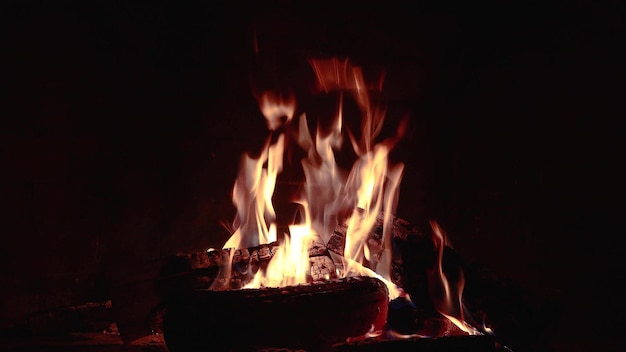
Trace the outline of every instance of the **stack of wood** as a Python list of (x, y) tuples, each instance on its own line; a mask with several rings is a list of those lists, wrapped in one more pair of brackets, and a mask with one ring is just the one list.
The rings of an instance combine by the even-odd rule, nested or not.
[[(327, 348), (330, 344), (344, 342), (347, 338), (364, 335), (373, 327), (378, 330), (384, 329), (387, 323), (388, 293), (386, 286), (378, 279), (366, 277), (337, 279), (337, 273), (341, 269), (331, 257), (344, 255), (347, 230), (347, 224), (341, 223), (336, 227), (325, 244), (319, 237), (312, 241), (308, 251), (310, 266), (307, 285), (279, 288), (250, 289), (240, 290), (260, 270), (264, 270), (277, 251), (279, 246), (276, 242), (243, 249), (220, 249), (183, 255), (190, 269), (188, 290), (168, 303), (168, 312), (164, 319), (164, 331), (168, 346), (172, 351), (190, 348), (190, 341), (202, 347), (207, 336), (215, 336), (211, 343), (222, 342), (229, 346), (235, 344), (242, 349), (241, 343), (251, 343), (265, 346), (297, 348), (319, 348), (320, 343)], [(411, 267), (406, 267), (403, 255), (413, 256), (397, 246), (393, 248), (393, 281), (400, 286), (409, 288), (409, 294), (421, 297), (427, 292), (425, 269), (433, 266), (436, 259), (436, 251), (431, 241), (408, 222), (399, 218), (392, 218), (388, 232), (393, 240), (388, 242), (402, 246), (408, 245), (408, 250), (416, 250), (408, 244), (418, 243), (422, 252), (428, 252), (428, 261), (417, 263), (407, 260)], [(457, 334), (453, 327), (444, 324), (430, 303), (427, 309), (413, 309), (408, 323), (395, 319), (393, 328), (401, 331), (419, 328), (424, 331), (424, 321), (430, 321), (428, 328), (433, 331), (433, 320), (449, 327), (449, 335)], [(387, 245), (383, 243), (384, 215), (380, 214), (366, 242), (371, 257), (364, 264), (374, 270)], [(203, 319), (214, 314), (216, 307), (226, 307), (227, 316), (221, 316), (214, 324)], [(231, 334), (227, 326), (236, 325), (242, 333), (253, 337), (241, 341)], [(241, 322), (262, 320), (271, 315), (271, 324), (250, 324)], [(416, 312), (422, 312), (421, 320), (417, 319)], [(427, 315), (438, 320), (425, 319)], [(289, 331), (288, 335), (278, 331)], [(430, 302), (430, 298), (426, 297), (425, 302)]]
[[(273, 243), (240, 249), (234, 249), (230, 248), (211, 250), (180, 255), (185, 258), (191, 271), (190, 284), (194, 289), (210, 289), (218, 291), (240, 289), (252, 280), (259, 270), (265, 271), (270, 261), (274, 256), (279, 247), (278, 241)], [(326, 246), (318, 236), (311, 241), (308, 250), (310, 268), (307, 274), (307, 282), (321, 282), (337, 278), (337, 269)]]
[[(348, 338), (366, 336), (371, 329), (393, 331), (401, 334), (428, 333), (429, 337), (464, 335), (434, 310), (428, 291), (427, 272), (435, 266), (438, 254), (430, 235), (420, 231), (403, 219), (393, 218), (388, 232), (392, 240), (384, 244), (383, 233), (384, 218), (381, 214), (368, 237), (367, 244), (371, 257), (365, 265), (374, 269), (385, 248), (392, 244), (392, 281), (409, 293), (413, 303), (398, 310), (396, 301), (389, 304), (387, 287), (379, 279), (366, 277), (337, 278), (341, 269), (332, 258), (343, 255), (346, 240), (347, 224), (338, 224), (325, 244), (321, 239), (312, 240), (308, 253), (311, 266), (307, 284), (278, 288), (242, 289), (260, 269), (264, 271), (280, 246), (276, 242), (243, 249), (219, 249), (178, 255), (170, 261), (169, 268), (164, 267), (154, 286), (162, 299), (161, 310), (151, 310), (145, 320), (154, 322), (155, 311), (162, 320), (161, 328), (171, 352), (213, 348), (224, 350), (255, 350), (265, 348), (280, 348), (329, 351), (334, 348), (342, 349)], [(357, 342), (353, 339), (350, 345), (363, 345), (372, 338)], [(382, 342), (391, 338), (384, 336), (373, 341)], [(120, 324), (120, 333), (124, 336), (124, 324)]]
[[(278, 241), (273, 243), (240, 249), (218, 249), (179, 255), (186, 260), (192, 273), (191, 285), (195, 289), (210, 288), (214, 290), (240, 289), (253, 279), (258, 270), (265, 270), (279, 247)], [(418, 269), (420, 275), (436, 261), (436, 251), (429, 237), (424, 235), (404, 219), (392, 217), (389, 234), (394, 245), (392, 256), (392, 281), (412, 294), (425, 289), (423, 277), (416, 277), (411, 272)], [(310, 268), (306, 282), (316, 282), (336, 279), (341, 268), (339, 262), (332, 259), (344, 254), (347, 230), (347, 224), (343, 222), (336, 226), (326, 244), (319, 236), (312, 240), (308, 249)], [(376, 224), (370, 232), (366, 244), (371, 255), (369, 261), (365, 259), (364, 266), (374, 270), (385, 249), (383, 234), (384, 217), (382, 213), (376, 218)], [(412, 263), (411, 258), (416, 255), (420, 256), (421, 263)], [(409, 260), (402, 259), (404, 254)], [(413, 251), (411, 254), (402, 252)], [(407, 263), (412, 266), (407, 268)]]

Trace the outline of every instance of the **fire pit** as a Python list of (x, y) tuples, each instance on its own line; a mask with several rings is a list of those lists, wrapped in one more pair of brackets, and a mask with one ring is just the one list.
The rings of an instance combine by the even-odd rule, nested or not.
[[(447, 240), (440, 226), (433, 222), (431, 232), (427, 237), (394, 215), (404, 165), (390, 162), (389, 154), (407, 127), (401, 122), (394, 135), (379, 139), (384, 119), (384, 108), (370, 95), (373, 90), (382, 88), (382, 81), (367, 85), (362, 70), (344, 59), (310, 60), (318, 82), (316, 91), (337, 98), (337, 113), (328, 123), (318, 123), (317, 133), (312, 135), (304, 112), (297, 118), (296, 98), (288, 93), (270, 90), (256, 93), (259, 105), (271, 133), (257, 158), (243, 156), (240, 172), (233, 189), (233, 202), (237, 209), (231, 237), (222, 248), (185, 256), (192, 273), (187, 287), (170, 297), (163, 325), (166, 342), (171, 351), (208, 350), (254, 350), (266, 348), (292, 348), (321, 351), (383, 348), (393, 350), (415, 344), (428, 352), (467, 343), (466, 350), (494, 350), (493, 339), (465, 320), (465, 309), (462, 302), (463, 278), (460, 268), (444, 268), (442, 259)], [(301, 155), (300, 173), (304, 178), (290, 197), (297, 210), (293, 224), (279, 224), (274, 204), (274, 196), (286, 158), (291, 166), (295, 155)], [(347, 129), (355, 160), (349, 172), (344, 171), (334, 157), (344, 143), (343, 130)], [(358, 132), (343, 126), (344, 106), (350, 103), (363, 118)], [(411, 295), (421, 301), (416, 304), (411, 301)], [(420, 255), (421, 261), (412, 260), (414, 255)]]

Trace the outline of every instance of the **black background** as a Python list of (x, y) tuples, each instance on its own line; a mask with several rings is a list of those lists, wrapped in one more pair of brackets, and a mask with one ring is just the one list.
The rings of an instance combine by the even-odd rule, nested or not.
[[(306, 60), (311, 57), (348, 57), (369, 72), (386, 71), (385, 93), (389, 103), (389, 120), (409, 114), (409, 131), (395, 152), (406, 165), (397, 215), (417, 223), (434, 217), (442, 224), (459, 252), (540, 295), (557, 297), (566, 309), (554, 332), (556, 350), (603, 346), (607, 351), (624, 327), (624, 311), (619, 283), (624, 278), (620, 241), (623, 235), (623, 144), (625, 71), (623, 2), (514, 1), (456, 2), (451, 1), (306, 3), (274, 2), (238, 3), (143, 1), (9, 1), (2, 4), (0, 125), (2, 234), (0, 245), (3, 327), (21, 323), (25, 313), (98, 296), (94, 277), (114, 263), (126, 259), (144, 260), (222, 244), (228, 235), (219, 222), (233, 219), (230, 193), (242, 151), (256, 151), (268, 135), (250, 85), (289, 87), (299, 93), (305, 92), (312, 76)], [(82, 283), (91, 289), (78, 294), (67, 287), (79, 287)]]

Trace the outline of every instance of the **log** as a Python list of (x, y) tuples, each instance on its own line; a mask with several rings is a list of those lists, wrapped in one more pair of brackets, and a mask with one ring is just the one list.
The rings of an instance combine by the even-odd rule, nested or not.
[(435, 338), (418, 338), (391, 340), (384, 341), (374, 340), (368, 340), (338, 344), (334, 346), (333, 351), (338, 352), (348, 351), (351, 352), (399, 352), (403, 351), (420, 352), (436, 352), (453, 351), (476, 352), (492, 352), (496, 351), (496, 345), (493, 337), (486, 335), (480, 335), (478, 336), (451, 336)]
[[(141, 265), (125, 265), (123, 270), (119, 270), (112, 285), (112, 301), (121, 335), (126, 343), (153, 332), (163, 332), (162, 315), (169, 306), (171, 297), (210, 289), (227, 291), (226, 295), (235, 295), (230, 291), (239, 289), (249, 282), (257, 271), (267, 266), (278, 248), (277, 242), (244, 249), (222, 249), (185, 254)], [(426, 270), (433, 267), (436, 257), (436, 252), (431, 240), (402, 219), (394, 217), (392, 231), (394, 251), (392, 280), (410, 294), (417, 307), (409, 314), (409, 321), (396, 320), (391, 322), (396, 331), (411, 333), (425, 330), (423, 323), (438, 316), (432, 305), (428, 292)], [(316, 283), (337, 279), (336, 267), (330, 256), (330, 252), (343, 253), (346, 229), (346, 225), (338, 225), (327, 244), (318, 239), (312, 242), (309, 248), (309, 257), (311, 265), (309, 282)], [(373, 254), (378, 254), (374, 249), (382, 247), (382, 216), (379, 216), (377, 223), (372, 230), (368, 243)], [(232, 270), (228, 273), (222, 272), (229, 260), (232, 264)], [(328, 314), (326, 309), (320, 309), (315, 315)], [(256, 315), (254, 307), (250, 307), (252, 316)]]
[[(428, 291), (428, 284), (427, 271), (435, 266), (437, 258), (437, 253), (430, 236), (420, 231), (411, 223), (401, 218), (393, 216), (391, 221), (392, 225), (390, 231), (392, 247), (392, 267), (391, 278), (393, 283), (402, 288), (409, 293), (419, 310), (434, 311)], [(375, 271), (377, 257), (381, 256), (384, 249), (383, 242), (384, 213), (379, 213), (375, 224), (368, 235), (367, 244), (373, 262), (364, 262), (365, 266)], [(339, 255), (343, 255), (348, 227), (345, 220), (336, 226), (327, 243), (328, 250)]]
[(160, 318), (165, 307), (166, 300), (174, 293), (189, 286), (189, 279), (190, 273), (187, 262), (180, 257), (174, 256), (145, 262), (122, 261), (116, 266), (112, 266), (105, 274), (108, 282), (112, 306), (112, 313), (124, 343), (129, 344), (136, 340), (155, 333), (161, 333)]
[[(113, 308), (113, 314), (124, 342), (128, 344), (139, 338), (155, 333), (162, 333), (162, 315), (167, 305), (168, 298), (173, 295), (198, 289), (239, 289), (252, 279), (258, 270), (266, 267), (278, 248), (278, 242), (242, 249), (222, 249), (182, 254), (146, 262), (122, 262), (106, 271), (105, 275), (110, 287), (110, 292)], [(308, 252), (311, 265), (310, 281), (314, 282), (337, 278), (335, 267), (326, 248), (320, 238), (312, 242)], [(232, 269), (226, 278), (222, 270), (230, 259), (232, 251)]]
[[(272, 243), (241, 249), (220, 249), (180, 255), (186, 260), (191, 271), (191, 285), (196, 289), (210, 288), (216, 290), (240, 289), (253, 279), (258, 270), (265, 269), (280, 246), (276, 241)], [(308, 249), (310, 268), (308, 276), (309, 282), (323, 281), (337, 278), (336, 268), (328, 250), (321, 239), (318, 237), (313, 239)], [(225, 270), (229, 261), (231, 262), (230, 272)]]
[(386, 285), (378, 279), (366, 277), (351, 277), (340, 279), (289, 287), (219, 291), (205, 290), (195, 290), (172, 298), (169, 302), (163, 325), (165, 341), (171, 352), (216, 350), (223, 351), (245, 351), (263, 348), (298, 348), (310, 351), (329, 351), (332, 344), (344, 341), (349, 337), (363, 335), (373, 327), (380, 328), (385, 324), (388, 301), (388, 291)]
[(45, 335), (68, 334), (74, 332), (97, 332), (108, 331), (114, 322), (111, 300), (103, 302), (87, 302), (80, 305), (70, 306), (33, 313), (27, 316), (29, 330), (32, 335)]
[[(202, 292), (213, 285), (226, 261), (230, 259), (231, 249), (222, 249), (208, 252), (204, 251), (165, 258), (147, 263), (129, 263), (115, 269), (111, 286), (111, 297), (116, 320), (125, 344), (154, 332), (162, 332), (162, 309), (168, 305), (172, 296), (179, 298), (197, 291)], [(512, 347), (523, 346), (528, 343), (516, 340), (522, 330), (525, 336), (535, 337), (538, 330), (547, 330), (535, 321), (538, 315), (552, 319), (557, 315), (555, 311), (556, 304), (531, 295), (523, 289), (484, 272), (484, 268), (467, 265), (452, 248), (446, 247), (444, 251), (444, 270), (451, 280), (459, 267), (464, 268), (466, 281), (465, 301), (471, 314), (465, 318), (474, 326), (481, 325), (469, 320), (472, 316), (494, 328), (499, 340), (506, 340)], [(393, 260), (392, 281), (409, 293), (415, 306), (408, 310), (396, 310), (391, 307), (383, 307), (389, 311), (389, 328), (404, 334), (420, 333), (431, 336), (441, 336), (440, 316), (434, 308), (428, 292), (427, 271), (432, 269), (437, 259), (437, 253), (428, 230), (421, 232), (408, 222), (394, 217), (392, 230)], [(308, 251), (311, 262), (311, 281), (316, 283), (326, 281), (326, 276), (330, 275), (332, 281), (336, 279), (336, 271), (329, 252), (343, 254), (346, 226), (339, 224), (326, 244), (315, 240)], [(237, 250), (232, 257), (235, 278), (227, 280), (226, 288), (240, 288), (249, 277), (245, 269), (257, 269), (266, 265), (276, 252), (277, 243)], [(240, 323), (218, 305), (211, 309), (205, 305), (206, 314), (201, 318), (196, 315), (194, 319), (200, 324), (204, 324), (203, 319), (221, 319), (232, 324), (232, 329), (239, 330)], [(372, 230), (368, 244), (373, 254), (382, 242), (382, 215)], [(255, 307), (248, 303), (239, 302), (250, 309), (244, 312), (235, 308), (228, 308), (240, 315), (240, 320), (256, 319)], [(332, 309), (342, 300), (337, 300), (325, 307), (310, 313), (311, 317), (335, 315)], [(269, 325), (272, 319), (263, 317), (263, 322), (257, 321), (256, 325)], [(240, 339), (248, 335), (231, 333), (229, 339)], [(278, 338), (271, 342), (277, 346), (268, 347), (285, 348)], [(235, 295), (229, 289), (225, 295)], [(214, 331), (207, 336), (216, 336)], [(302, 308), (295, 305), (294, 310)]]

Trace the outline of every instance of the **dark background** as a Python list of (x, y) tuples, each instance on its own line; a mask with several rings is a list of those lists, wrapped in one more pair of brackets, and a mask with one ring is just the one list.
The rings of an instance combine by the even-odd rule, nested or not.
[(236, 3), (143, 1), (7, 1), (1, 6), (0, 125), (1, 157), (0, 190), (2, 225), (0, 244), (1, 328), (23, 323), (26, 313), (106, 297), (97, 277), (124, 259), (146, 260), (223, 244), (227, 234), (220, 223), (234, 218), (230, 195), (242, 151), (256, 151), (268, 135), (250, 85), (289, 87), (302, 94), (313, 79), (306, 60), (311, 57), (349, 57), (369, 72), (386, 71), (384, 92), (389, 104), (389, 120), (409, 114), (409, 131), (396, 152), (406, 165), (397, 215), (415, 223), (436, 218), (447, 231), (457, 252), (540, 296), (556, 298), (564, 308), (547, 349), (592, 348), (610, 350), (624, 327), (621, 248), (623, 209), (623, 150), (625, 13), (623, 1), (487, 1), (479, 3), (443, 1), (293, 4), (286, 2)]

